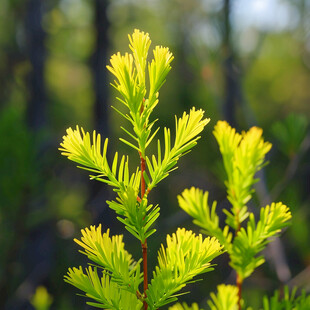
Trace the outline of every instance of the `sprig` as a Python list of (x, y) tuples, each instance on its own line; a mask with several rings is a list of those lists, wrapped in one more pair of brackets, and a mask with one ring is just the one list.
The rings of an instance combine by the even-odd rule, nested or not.
[(171, 307), (169, 307), (169, 310), (203, 310), (201, 309), (200, 309), (197, 303), (193, 303), (191, 306), (187, 305), (184, 301), (181, 305), (181, 303), (178, 303), (174, 305)]
[(232, 205), (231, 211), (225, 210), (227, 216), (226, 223), (236, 230), (240, 229), (240, 224), (247, 218), (249, 214), (247, 210), (247, 202), (251, 199), (253, 191), (252, 186), (257, 181), (254, 177), (256, 172), (262, 168), (264, 164), (264, 159), (266, 154), (271, 148), (271, 144), (262, 138), (262, 129), (253, 126), (248, 132), (242, 132), (241, 135), (237, 133), (234, 128), (230, 127), (228, 123), (224, 121), (219, 121), (216, 125), (213, 132), (218, 144), (223, 158), (224, 166), (227, 175), (227, 179), (225, 182), (227, 189), (227, 197)]
[(193, 223), (201, 227), (203, 233), (217, 238), (221, 244), (225, 246), (225, 249), (229, 248), (232, 238), (232, 234), (229, 230), (229, 226), (227, 225), (222, 229), (220, 228), (219, 223), (219, 218), (216, 212), (216, 201), (213, 202), (211, 208), (208, 203), (208, 199), (209, 193), (207, 192), (203, 193), (203, 191), (193, 187), (190, 189), (185, 189), (182, 194), (178, 196), (179, 206), (187, 213), (194, 218)]
[(146, 239), (156, 232), (157, 229), (151, 228), (154, 223), (158, 217), (160, 209), (158, 205), (154, 206), (152, 204), (148, 205), (148, 200), (144, 197), (141, 202), (137, 202), (137, 195), (133, 188), (128, 187), (126, 191), (119, 192), (116, 201), (108, 201), (108, 204), (111, 209), (115, 210), (116, 213), (120, 215), (117, 219), (121, 221), (125, 226), (126, 229), (139, 240), (144, 243)]
[(75, 239), (73, 240), (85, 250), (80, 252), (85, 255), (99, 267), (103, 268), (110, 276), (113, 281), (118, 283), (122, 288), (135, 294), (138, 289), (139, 285), (142, 281), (142, 274), (140, 271), (140, 265), (141, 261), (135, 262), (132, 257), (124, 248), (123, 235), (118, 235), (110, 237), (109, 234), (109, 229), (104, 233), (101, 232), (101, 224), (97, 228), (91, 225), (90, 229), (86, 228), (81, 230), (82, 235), (81, 240)]
[(80, 168), (96, 174), (97, 175), (90, 175), (91, 179), (95, 179), (101, 181), (118, 189), (123, 189), (129, 185), (136, 189), (139, 187), (140, 175), (139, 170), (130, 175), (128, 163), (130, 160), (123, 155), (119, 163), (118, 158), (118, 152), (116, 152), (111, 167), (109, 164), (107, 158), (108, 138), (105, 139), (103, 145), (103, 150), (101, 143), (101, 135), (93, 131), (92, 138), (88, 132), (85, 133), (84, 129), (77, 126), (74, 131), (71, 127), (67, 129), (67, 135), (63, 137), (60, 150), (62, 155), (66, 156), (70, 160), (71, 160), (83, 166), (77, 166)]
[(97, 268), (93, 268), (90, 266), (85, 269), (86, 273), (84, 273), (82, 267), (76, 268), (70, 268), (66, 276), (65, 277), (65, 281), (70, 284), (85, 292), (85, 297), (90, 298), (96, 302), (87, 302), (87, 304), (97, 308), (109, 309), (114, 310), (140, 310), (142, 306), (142, 302), (138, 299), (136, 295), (129, 292), (119, 287), (115, 282), (111, 281), (109, 275), (102, 273), (101, 277), (98, 275)]
[(290, 292), (287, 286), (285, 286), (284, 289), (284, 294), (283, 298), (280, 298), (280, 296), (279, 291), (276, 291), (273, 296), (269, 298), (266, 296), (264, 296), (263, 303), (263, 310), (292, 310), (290, 309), (297, 310), (306, 310), (310, 309), (310, 295), (306, 295), (305, 289), (304, 291), (303, 289), (300, 295), (301, 296), (296, 296), (296, 294), (297, 288), (295, 288)]
[(153, 278), (147, 292), (147, 300), (150, 310), (157, 309), (162, 306), (177, 300), (178, 293), (187, 283), (192, 282), (194, 277), (200, 274), (213, 270), (210, 261), (222, 253), (222, 247), (216, 238), (209, 238), (203, 239), (201, 234), (197, 236), (191, 231), (187, 231), (184, 229), (179, 229), (171, 236), (167, 235), (167, 246), (166, 248), (162, 245), (158, 255), (158, 265), (153, 274)]
[[(171, 69), (170, 63), (172, 62), (173, 56), (169, 49), (157, 46), (154, 50), (154, 58), (150, 63), (147, 63), (148, 52), (151, 42), (148, 34), (135, 29), (133, 35), (129, 37), (130, 44), (129, 46), (133, 54), (126, 53), (123, 57), (119, 52), (111, 57), (111, 66), (107, 66), (108, 69), (116, 78), (113, 85), (122, 97), (117, 99), (124, 104), (129, 113), (124, 113), (115, 108), (122, 116), (132, 124), (133, 132), (123, 127), (122, 128), (134, 141), (134, 143), (122, 138), (121, 141), (140, 152), (142, 157), (145, 158), (145, 153), (146, 149), (158, 131), (157, 128), (153, 134), (152, 129), (155, 121), (150, 121), (150, 116), (158, 101), (158, 92), (164, 83), (167, 75)], [(150, 89), (148, 98), (145, 97), (147, 92), (146, 85), (145, 66), (148, 64)]]
[(208, 306), (209, 304), (211, 310), (237, 310), (238, 308), (238, 290), (236, 286), (230, 285), (226, 285), (222, 284), (217, 287), (217, 294), (213, 293), (210, 294), (211, 298), (212, 299), (208, 300)]
[(289, 221), (291, 218), (291, 213), (286, 205), (280, 203), (273, 203), (260, 210), (260, 219), (256, 224), (254, 216), (251, 212), (247, 225), (247, 229), (243, 228), (239, 231), (234, 239), (232, 248), (229, 250), (231, 259), (231, 265), (238, 273), (242, 280), (250, 276), (254, 270), (256, 268), (266, 261), (262, 256), (255, 256), (265, 248), (266, 244), (270, 242), (270, 238), (278, 235), (281, 229), (289, 225)]
[[(107, 202), (110, 208), (116, 212), (118, 220), (122, 222), (127, 230), (140, 241), (142, 249), (142, 259), (135, 262), (132, 257), (124, 248), (122, 236), (109, 236), (109, 230), (102, 234), (101, 225), (83, 229), (81, 240), (74, 239), (83, 248), (82, 252), (96, 266), (87, 268), (85, 274), (81, 267), (70, 269), (64, 280), (85, 292), (86, 297), (92, 298), (96, 302), (87, 302), (92, 306), (110, 309), (141, 309), (142, 303), (144, 309), (155, 309), (177, 299), (178, 292), (197, 275), (212, 270), (210, 261), (222, 253), (222, 247), (216, 238), (202, 239), (202, 235), (196, 236), (191, 232), (180, 229), (173, 235), (167, 237), (167, 248), (161, 247), (158, 258), (159, 264), (154, 272), (154, 277), (148, 288), (147, 240), (156, 230), (153, 226), (159, 215), (159, 206), (148, 203), (148, 193), (176, 167), (179, 158), (189, 152), (197, 143), (200, 134), (209, 121), (202, 110), (191, 109), (189, 113), (185, 113), (179, 118), (175, 118), (176, 127), (174, 143), (171, 143), (170, 129), (164, 128), (164, 147), (162, 153), (160, 140), (158, 142), (157, 156), (151, 155), (147, 156), (146, 150), (160, 129), (155, 127), (156, 119), (151, 121), (151, 114), (158, 103), (159, 91), (166, 79), (173, 57), (168, 48), (160, 46), (155, 47), (152, 60), (148, 63), (147, 58), (151, 42), (148, 34), (135, 29), (133, 34), (129, 37), (131, 53), (113, 55), (107, 68), (115, 77), (113, 85), (120, 95), (118, 99), (122, 104), (123, 108), (113, 107), (117, 112), (130, 123), (131, 129), (121, 127), (130, 139), (119, 139), (139, 153), (140, 165), (133, 174), (129, 172), (129, 157), (120, 155), (116, 152), (111, 163), (107, 160), (108, 138), (101, 144), (101, 135), (94, 131), (92, 135), (77, 126), (75, 130), (69, 127), (61, 145), (62, 155), (79, 164), (81, 168), (91, 172), (91, 178), (105, 183), (113, 187), (117, 195), (116, 199)], [(143, 293), (139, 292), (139, 287), (143, 280)], [(140, 262), (143, 262), (143, 272), (140, 271)], [(148, 67), (148, 78), (145, 74)], [(147, 90), (147, 79), (150, 83)]]
[(151, 180), (147, 179), (148, 188), (148, 192), (154, 188), (158, 183), (169, 175), (169, 173), (175, 169), (179, 158), (191, 150), (197, 143), (197, 141), (200, 137), (198, 136), (211, 119), (203, 119), (204, 111), (192, 108), (189, 114), (184, 112), (181, 118), (175, 120), (176, 132), (174, 144), (175, 145), (171, 146), (171, 140), (170, 129), (165, 128), (164, 133), (164, 146), (163, 158), (162, 155), (162, 150), (160, 141), (158, 139), (158, 145), (157, 158), (153, 155), (151, 159), (146, 156), (146, 161), (149, 171)]

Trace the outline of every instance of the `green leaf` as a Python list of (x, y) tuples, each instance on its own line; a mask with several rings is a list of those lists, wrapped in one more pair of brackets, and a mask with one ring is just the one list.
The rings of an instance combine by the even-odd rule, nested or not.
[[(85, 133), (83, 129), (77, 126), (75, 130), (71, 128), (67, 128), (67, 135), (63, 137), (63, 141), (61, 144), (61, 148), (58, 149), (62, 151), (61, 155), (69, 157), (67, 158), (82, 165), (80, 168), (98, 174), (90, 177), (103, 182), (119, 189), (130, 185), (136, 188), (139, 183), (140, 174), (138, 170), (136, 172), (132, 177), (131, 182), (128, 183), (128, 178), (123, 178), (124, 174), (129, 174), (128, 167), (128, 157), (125, 162), (125, 158), (122, 155), (121, 164), (117, 171), (118, 161), (118, 153), (116, 152), (113, 159), (112, 168), (109, 166), (106, 155), (107, 155), (108, 139), (104, 140), (103, 151), (101, 148), (101, 135), (93, 131), (93, 141), (91, 142), (89, 132)], [(128, 169), (125, 173), (124, 169)]]
[(121, 288), (115, 283), (111, 280), (109, 276), (103, 273), (100, 277), (98, 276), (97, 269), (90, 266), (86, 269), (86, 274), (83, 272), (82, 267), (69, 269), (64, 281), (76, 287), (84, 292), (86, 297), (90, 298), (96, 302), (86, 302), (90, 305), (96, 307), (105, 309), (118, 310), (140, 310), (142, 306), (142, 302), (133, 294)]
[(177, 300), (178, 292), (188, 283), (192, 282), (194, 277), (197, 275), (213, 270), (210, 261), (222, 253), (222, 247), (217, 239), (209, 237), (203, 240), (202, 235), (196, 236), (193, 232), (178, 228), (176, 233), (171, 236), (167, 236), (167, 248), (162, 245), (158, 255), (158, 265), (153, 273), (153, 277), (146, 293), (147, 297), (146, 300), (149, 306), (150, 310), (157, 309), (162, 306)]
[(216, 212), (216, 202), (213, 202), (211, 209), (208, 203), (208, 199), (209, 193), (207, 192), (203, 193), (203, 191), (193, 187), (190, 189), (185, 189), (182, 194), (178, 196), (179, 206), (187, 213), (194, 218), (194, 223), (202, 228), (202, 232), (212, 236), (216, 237), (222, 245), (224, 245), (225, 249), (229, 248), (232, 239), (232, 235), (229, 231), (229, 227), (227, 226), (222, 230), (219, 226), (219, 218)]
[(197, 303), (194, 303), (190, 306), (189, 306), (185, 303), (178, 303), (176, 304), (171, 307), (169, 307), (169, 310), (203, 310), (201, 309), (200, 309)]
[(149, 37), (149, 34), (147, 33), (142, 32), (137, 29), (135, 29), (132, 35), (133, 36), (128, 35), (130, 43), (130, 45), (129, 46), (133, 53), (134, 58), (135, 62), (135, 66), (137, 71), (138, 80), (140, 85), (145, 85), (145, 71), (146, 63), (148, 52), (149, 46), (150, 48), (151, 41)]
[(86, 228), (81, 230), (82, 234), (81, 240), (75, 239), (73, 240), (85, 250), (80, 252), (85, 254), (89, 259), (106, 270), (110, 275), (113, 281), (119, 283), (123, 288), (128, 290), (135, 294), (138, 289), (139, 284), (142, 282), (142, 273), (140, 273), (140, 262), (135, 262), (132, 257), (124, 248), (123, 237), (122, 235), (118, 235), (110, 237), (108, 228), (107, 232), (102, 234), (101, 229), (101, 224), (96, 229), (95, 226), (91, 226), (90, 229)]
[(289, 114), (283, 121), (279, 121), (275, 123), (272, 127), (272, 131), (280, 149), (284, 154), (291, 158), (300, 151), (303, 142), (307, 135), (308, 126), (309, 126), (307, 119), (305, 115)]
[(271, 149), (271, 144), (263, 141), (261, 128), (253, 127), (247, 132), (242, 132), (242, 134), (238, 134), (235, 129), (230, 126), (226, 121), (219, 121), (214, 128), (214, 135), (219, 145), (220, 151), (222, 155), (227, 178), (225, 185), (227, 188), (228, 199), (232, 205), (231, 212), (226, 210), (227, 218), (227, 224), (236, 230), (238, 230), (240, 225), (248, 216), (247, 207), (246, 205), (252, 196), (253, 190), (253, 184), (257, 181), (254, 177), (257, 171), (263, 167), (266, 153)]
[(211, 119), (203, 119), (204, 111), (192, 108), (189, 114), (184, 113), (182, 117), (178, 119), (176, 117), (176, 135), (174, 145), (171, 149), (171, 142), (170, 129), (164, 128), (164, 155), (162, 159), (160, 142), (158, 140), (158, 153), (157, 160), (153, 155), (152, 162), (147, 158), (146, 161), (148, 169), (150, 172), (151, 182), (148, 188), (148, 192), (153, 188), (173, 170), (176, 169), (176, 165), (180, 157), (190, 150), (191, 148), (195, 146), (196, 142), (199, 138), (198, 136)]
[(208, 306), (209, 304), (211, 310), (238, 310), (238, 290), (236, 286), (230, 285), (226, 285), (222, 284), (217, 287), (218, 293), (216, 294), (212, 293), (210, 294), (211, 298), (212, 299), (208, 300)]
[(146, 197), (144, 197), (140, 203), (137, 200), (137, 193), (132, 187), (128, 186), (125, 190), (118, 192), (118, 196), (116, 201), (106, 201), (111, 209), (116, 210), (114, 211), (122, 217), (117, 217), (125, 226), (127, 230), (131, 233), (143, 243), (147, 237), (154, 233), (154, 229), (150, 231), (150, 229), (155, 222), (159, 215), (160, 208), (158, 206), (148, 205)]
[(232, 246), (228, 251), (231, 258), (231, 265), (238, 273), (242, 280), (251, 275), (255, 268), (264, 263), (264, 258), (261, 256), (255, 256), (264, 249), (267, 244), (272, 240), (268, 239), (276, 236), (280, 233), (281, 229), (289, 225), (289, 221), (291, 218), (291, 213), (288, 208), (280, 202), (278, 203), (273, 203), (260, 210), (260, 219), (256, 225), (255, 219), (253, 214), (250, 214), (249, 220), (247, 224), (247, 229), (241, 228), (234, 240)]
[(150, 86), (149, 98), (151, 108), (156, 102), (156, 95), (159, 90), (164, 83), (167, 75), (171, 69), (170, 64), (174, 57), (167, 47), (156, 46), (153, 52), (155, 58), (148, 65), (149, 76)]
[(275, 291), (274, 295), (270, 298), (266, 296), (264, 296), (263, 303), (263, 310), (292, 310), (290, 309), (297, 310), (306, 310), (310, 309), (310, 294), (306, 295), (305, 289), (304, 291), (303, 289), (300, 295), (301, 296), (296, 296), (296, 294), (297, 288), (294, 288), (290, 293), (288, 288), (286, 285), (284, 288), (284, 295), (280, 300), (280, 296), (279, 291)]

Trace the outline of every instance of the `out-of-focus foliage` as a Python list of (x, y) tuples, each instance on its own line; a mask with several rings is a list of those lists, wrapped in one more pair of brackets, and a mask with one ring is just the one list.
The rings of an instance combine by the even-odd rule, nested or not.
[(286, 155), (291, 158), (299, 152), (305, 139), (307, 134), (308, 124), (307, 118), (304, 115), (290, 114), (282, 122), (278, 121), (272, 127), (272, 131), (275, 138), (277, 140), (279, 149)]
[(49, 310), (53, 300), (52, 296), (50, 295), (45, 287), (41, 286), (39, 286), (36, 290), (35, 294), (32, 296), (31, 300), (31, 304), (34, 306), (35, 310)]
[(237, 310), (238, 308), (237, 303), (238, 305), (238, 290), (236, 286), (230, 285), (226, 285), (222, 284), (217, 287), (217, 294), (212, 293), (210, 294), (211, 298), (212, 299), (208, 300), (208, 306), (209, 304), (211, 310)]
[(169, 307), (169, 310), (199, 310), (199, 307), (197, 303), (194, 303), (190, 306), (189, 306), (185, 303), (178, 303), (176, 304), (171, 307)]
[(279, 292), (280, 291), (276, 291), (273, 296), (269, 299), (266, 295), (263, 300), (263, 309), (266, 310), (306, 310), (310, 308), (310, 295), (306, 295), (305, 291), (301, 291), (303, 292), (298, 296), (296, 296), (296, 289), (293, 289), (291, 293), (290, 293), (288, 288), (286, 285), (284, 288), (284, 295), (281, 299)]
[[(7, 257), (10, 248), (14, 242), (14, 237), (16, 233), (16, 223), (20, 223), (19, 217), (22, 216), (23, 226), (27, 219), (23, 218), (23, 214), (31, 194), (37, 181), (38, 173), (37, 166), (35, 162), (34, 151), (34, 144), (31, 138), (31, 135), (24, 121), (15, 109), (10, 108), (3, 112), (0, 117), (0, 133), (1, 137), (0, 158), (1, 165), (0, 182), (0, 195), (1, 199), (0, 208), (0, 243), (3, 250), (0, 259), (0, 267)], [(5, 268), (0, 268), (0, 278), (3, 274)]]
[[(25, 19), (31, 0), (0, 0), (0, 108), (1, 120), (0, 167), (1, 190), (6, 190), (0, 197), (0, 209), (5, 211), (5, 216), (1, 215), (0, 239), (2, 248), (6, 249), (14, 234), (13, 221), (22, 201), (31, 202), (31, 214), (26, 221), (31, 228), (24, 236), (23, 248), (28, 246), (31, 230), (48, 218), (54, 220), (58, 258), (54, 261), (56, 266), (50, 278), (55, 309), (70, 309), (71, 303), (65, 287), (59, 286), (58, 280), (68, 265), (68, 253), (73, 235), (82, 227), (89, 225), (91, 218), (89, 206), (89, 188), (82, 182), (80, 175), (61, 161), (52, 162), (59, 159), (57, 153), (52, 151), (59, 142), (65, 128), (79, 124), (85, 128), (93, 128), (95, 92), (93, 86), (93, 57), (96, 46), (95, 11), (95, 1), (83, 0), (55, 0), (43, 1), (43, 28), (46, 32), (45, 45), (47, 50), (44, 75), (46, 85), (48, 125), (45, 129), (50, 140), (43, 144), (47, 157), (33, 154), (32, 147), (42, 150), (38, 145), (43, 140), (34, 138), (24, 121), (31, 96), (29, 86), (29, 75), (33, 69), (27, 53), (27, 37)], [(293, 275), (302, 272), (309, 264), (310, 256), (309, 241), (309, 149), (303, 149), (309, 134), (310, 100), (310, 58), (308, 22), (309, 18), (309, 5), (307, 1), (279, 0), (263, 1), (231, 0), (230, 36), (236, 62), (234, 67), (241, 84), (241, 96), (236, 110), (239, 127), (245, 129), (253, 122), (263, 128), (273, 146), (269, 159), (273, 164), (266, 167), (266, 185), (275, 198), (289, 205), (293, 213), (293, 223), (285, 238), (285, 246)], [(139, 26), (150, 33), (155, 41), (170, 46), (175, 58), (168, 87), (164, 87), (161, 94), (162, 109), (156, 111), (161, 128), (163, 123), (173, 126), (170, 110), (179, 115), (185, 107), (194, 106), (206, 109), (213, 125), (221, 116), (225, 86), (222, 72), (225, 66), (224, 31), (224, 0), (147, 0), (113, 0), (108, 2), (107, 14), (109, 22), (108, 33), (110, 54), (127, 46), (127, 34)], [(215, 195), (209, 199), (223, 200), (223, 191), (215, 190), (220, 186), (210, 171), (215, 171), (216, 146), (207, 133), (202, 136), (203, 141), (207, 136), (210, 143), (201, 143), (190, 161), (185, 158), (182, 164), (182, 178), (178, 173), (158, 189), (160, 204), (165, 203), (168, 207), (161, 210), (163, 222), (161, 228), (165, 233), (173, 231), (172, 226), (187, 220), (180, 215), (172, 216), (177, 210), (176, 196), (185, 187), (195, 185), (203, 188), (212, 186)], [(24, 263), (13, 258), (11, 266), (18, 266), (18, 272), (12, 279), (11, 294), (16, 294), (18, 286), (27, 278)], [(110, 113), (109, 125), (112, 137), (120, 134), (119, 122), (121, 117), (116, 113)], [(38, 184), (27, 199), (22, 198), (23, 181), (26, 187)], [(113, 154), (118, 147), (126, 147), (111, 137), (110, 147)], [(305, 131), (300, 118), (306, 119), (307, 127), (304, 144), (299, 144)], [(261, 281), (248, 284), (264, 290), (265, 286)], [(202, 291), (215, 290), (209, 282)], [(279, 178), (284, 180), (285, 187), (278, 186)], [(288, 166), (293, 173), (285, 177)], [(0, 274), (9, 269), (2, 265)], [(195, 293), (199, 299), (202, 293), (197, 289)], [(295, 116), (283, 122), (292, 112)], [(220, 202), (217, 207), (220, 211), (223, 206)], [(0, 262), (4, 259), (6, 255), (0, 255)], [(26, 179), (27, 170), (32, 173)], [(29, 165), (24, 164), (29, 157)], [(80, 308), (76, 301), (74, 307)], [(41, 205), (49, 206), (45, 210)], [(257, 294), (254, 299), (261, 299)]]

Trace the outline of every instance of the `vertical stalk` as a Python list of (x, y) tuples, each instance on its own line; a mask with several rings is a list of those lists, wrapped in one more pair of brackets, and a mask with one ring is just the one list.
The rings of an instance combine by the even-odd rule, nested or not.
[[(146, 297), (146, 291), (148, 287), (147, 265), (147, 239), (145, 239), (144, 243), (141, 243), (142, 248), (143, 260), (143, 265), (144, 283), (144, 297)], [(140, 152), (141, 168), (141, 200), (142, 200), (146, 190), (145, 185), (144, 173), (146, 165), (145, 164), (145, 157), (144, 159), (142, 155)], [(144, 304), (144, 308), (145, 310), (149, 307), (148, 306), (145, 300), (143, 303)]]
[(242, 291), (242, 283), (243, 281), (238, 273), (237, 272), (236, 281), (236, 282), (238, 290), (238, 310), (239, 310), (243, 309), (241, 307)]
[[(146, 298), (146, 291), (148, 287), (148, 279), (147, 270), (148, 272), (147, 265), (147, 239), (145, 239), (144, 243), (141, 242), (142, 251), (143, 257), (143, 265), (144, 285), (144, 298)], [(144, 173), (146, 166), (146, 162), (144, 157), (143, 156), (142, 152), (139, 152), (141, 165), (141, 202), (146, 192), (146, 186), (145, 182)], [(141, 105), (140, 111), (140, 115), (143, 113), (144, 109), (144, 104), (145, 100), (143, 97), (143, 101)], [(148, 305), (145, 300), (143, 302), (144, 310), (147, 310), (148, 306)]]
[[(242, 309), (241, 305), (242, 293), (242, 286), (243, 280), (238, 273), (237, 271), (236, 273), (236, 284), (238, 291), (238, 310), (240, 310)], [(237, 228), (235, 232), (235, 237), (240, 230), (241, 228), (241, 223), (239, 221), (239, 209), (236, 215), (236, 218), (238, 223)]]

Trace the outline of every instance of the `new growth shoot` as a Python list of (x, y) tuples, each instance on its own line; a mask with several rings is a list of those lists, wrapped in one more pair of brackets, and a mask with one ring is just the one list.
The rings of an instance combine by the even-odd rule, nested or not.
[[(154, 227), (160, 211), (159, 206), (148, 202), (148, 193), (173, 170), (177, 168), (178, 160), (196, 145), (200, 134), (210, 120), (204, 117), (204, 111), (192, 108), (189, 113), (184, 112), (181, 117), (175, 117), (175, 133), (173, 139), (169, 128), (164, 128), (163, 144), (158, 138), (156, 154), (147, 154), (147, 149), (160, 129), (156, 125), (156, 119), (152, 119), (152, 113), (159, 102), (159, 92), (171, 68), (173, 56), (167, 47), (156, 46), (153, 51), (153, 59), (148, 62), (148, 52), (151, 44), (150, 35), (135, 29), (129, 39), (131, 52), (124, 55), (117, 53), (111, 57), (110, 64), (107, 68), (114, 75), (115, 79), (112, 85), (120, 95), (117, 99), (123, 107), (114, 106), (114, 110), (124, 118), (126, 125), (121, 127), (127, 137), (119, 139), (136, 151), (140, 159), (140, 165), (133, 170), (128, 156), (121, 156), (116, 152), (111, 163), (107, 160), (108, 138), (102, 140), (100, 135), (94, 131), (92, 135), (77, 126), (76, 129), (68, 129), (60, 148), (63, 154), (73, 161), (78, 163), (78, 167), (91, 172), (90, 179), (103, 182), (114, 188), (117, 196), (114, 200), (106, 202), (117, 213), (117, 219), (123, 223), (128, 232), (138, 239), (142, 249), (142, 258), (136, 262), (126, 250), (121, 236), (110, 236), (109, 230), (102, 233), (101, 226), (82, 229), (82, 240), (74, 240), (83, 248), (83, 252), (92, 262), (84, 272), (82, 267), (70, 269), (64, 280), (85, 292), (86, 296), (93, 300), (87, 304), (104, 309), (127, 310), (144, 308), (154, 310), (176, 300), (179, 291), (197, 275), (211, 270), (210, 265), (211, 260), (222, 253), (222, 247), (216, 238), (204, 238), (180, 227), (172, 236), (167, 235), (167, 247), (162, 246), (158, 254), (158, 264), (153, 273), (153, 279), (148, 282), (147, 241), (156, 231)], [(143, 281), (143, 292), (139, 290)]]

